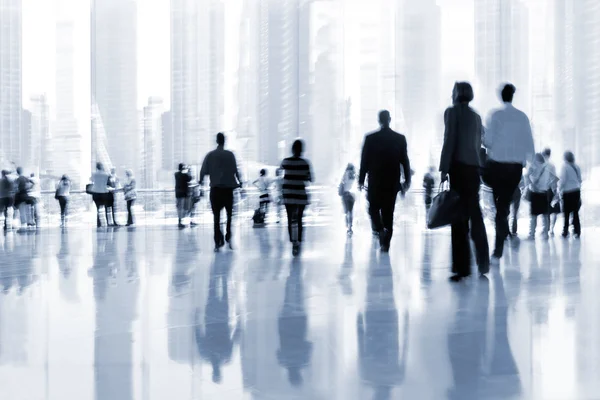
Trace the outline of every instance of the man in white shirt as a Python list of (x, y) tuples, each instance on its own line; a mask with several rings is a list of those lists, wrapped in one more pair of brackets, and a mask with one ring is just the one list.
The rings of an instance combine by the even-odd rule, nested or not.
[(535, 152), (530, 122), (526, 114), (511, 105), (516, 88), (508, 82), (501, 90), (501, 98), (505, 106), (493, 111), (488, 118), (485, 129), (483, 143), (487, 150), (487, 161), (485, 171), (485, 182), (491, 186), (496, 209), (496, 241), (491, 263), (497, 265), (503, 253), (505, 239), (509, 236), (509, 228), (508, 219), (512, 197), (520, 182), (526, 162), (532, 160)]

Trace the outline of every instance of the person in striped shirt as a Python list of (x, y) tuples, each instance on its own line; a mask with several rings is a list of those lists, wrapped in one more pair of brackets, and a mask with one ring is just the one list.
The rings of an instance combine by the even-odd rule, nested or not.
[(303, 214), (306, 206), (310, 203), (308, 194), (306, 189), (307, 183), (313, 181), (313, 177), (309, 161), (302, 157), (304, 145), (301, 140), (296, 140), (292, 146), (292, 157), (285, 158), (282, 162), (281, 168), (284, 172), (282, 187), (283, 202), (286, 209), (288, 220), (288, 229), (290, 240), (293, 245), (293, 256), (298, 255), (303, 236)]

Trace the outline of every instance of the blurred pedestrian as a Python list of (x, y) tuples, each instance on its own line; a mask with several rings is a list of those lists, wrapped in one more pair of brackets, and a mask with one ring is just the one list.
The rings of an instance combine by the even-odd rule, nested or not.
[(12, 222), (13, 214), (12, 210), (14, 205), (14, 188), (13, 182), (9, 177), (9, 170), (1, 170), (0, 187), (0, 214), (4, 214), (4, 231), (8, 230), (12, 228)]
[(188, 167), (183, 163), (179, 163), (178, 170), (174, 175), (175, 179), (175, 189), (176, 205), (178, 217), (178, 224), (179, 228), (184, 228), (183, 220), (189, 214), (189, 185), (192, 180), (192, 176)]
[(22, 167), (18, 167), (16, 171), (18, 175), (16, 179), (15, 184), (17, 188), (15, 198), (15, 207), (18, 208), (20, 220), (21, 228), (25, 228), (32, 224), (30, 214), (31, 216), (31, 207), (29, 203), (29, 194), (28, 194), (32, 184), (29, 177), (27, 177), (24, 175)]
[(29, 186), (28, 193), (27, 203), (30, 207), (30, 220), (28, 224), (30, 226), (40, 227), (41, 217), (40, 213), (41, 191), (41, 183), (39, 178), (34, 173), (30, 173), (30, 181), (31, 185)]
[(479, 194), (481, 182), (481, 166), (480, 154), (483, 132), (481, 117), (468, 105), (474, 98), (472, 86), (467, 82), (456, 82), (452, 94), (453, 106), (447, 108), (444, 115), (445, 127), (444, 142), (440, 162), (441, 181), (445, 182), (450, 176), (450, 187), (460, 195), (461, 210), (464, 217), (451, 225), (452, 253), (452, 273), (451, 280), (457, 282), (471, 275), (471, 248), (469, 238), (469, 230), (475, 246), (476, 259), (480, 274), (489, 273), (489, 248), (486, 231), (480, 206)]
[(127, 222), (127, 226), (132, 226), (135, 222), (134, 220), (133, 207), (137, 198), (136, 184), (136, 180), (131, 169), (126, 169), (126, 179), (125, 184), (123, 187), (124, 197), (126, 201), (127, 207), (128, 217)]
[(63, 175), (59, 181), (56, 186), (55, 198), (58, 202), (60, 207), (61, 227), (66, 227), (68, 206), (70, 196), (70, 192), (72, 185), (70, 180), (67, 175)]
[(548, 191), (550, 188), (552, 180), (552, 174), (550, 169), (547, 165), (543, 156), (541, 153), (536, 153), (534, 162), (529, 167), (526, 181), (528, 185), (530, 205), (530, 223), (529, 240), (534, 240), (535, 238), (538, 217), (542, 216), (542, 231), (541, 235), (543, 239), (549, 238), (549, 214)]
[(272, 183), (268, 176), (268, 171), (264, 168), (259, 171), (259, 178), (254, 181), (253, 183), (257, 188), (259, 192), (259, 208), (266, 217), (268, 210), (269, 203), (271, 202), (270, 197), (270, 188)]
[(106, 208), (110, 210), (110, 214), (112, 215), (112, 224), (108, 224), (117, 227), (121, 225), (117, 221), (116, 215), (117, 213), (117, 195), (120, 190), (122, 190), (119, 179), (118, 179), (115, 168), (111, 168), (110, 174), (108, 180), (109, 194), (106, 196), (107, 200)]
[(548, 191), (547, 195), (549, 218), (549, 235), (554, 237), (554, 230), (557, 220), (557, 216), (561, 213), (560, 202), (560, 198), (558, 190), (558, 176), (555, 165), (550, 161), (551, 155), (551, 148), (545, 148), (542, 153), (544, 157), (547, 166), (549, 170), (551, 175), (551, 179), (550, 188)]
[(562, 196), (563, 204), (564, 223), (562, 236), (566, 238), (569, 234), (570, 217), (573, 217), (574, 238), (579, 238), (581, 234), (581, 225), (579, 216), (579, 212), (581, 205), (581, 190), (582, 180), (581, 169), (575, 162), (575, 157), (572, 152), (568, 151), (564, 153), (564, 164), (560, 172), (559, 189)]
[(108, 184), (109, 178), (109, 174), (105, 172), (104, 165), (99, 162), (96, 165), (96, 170), (90, 178), (91, 184), (90, 192), (92, 193), (92, 197), (97, 209), (97, 227), (102, 227), (101, 216), (101, 211), (104, 210), (107, 225), (110, 224), (109, 212), (106, 204), (112, 201), (112, 196), (109, 192), (109, 188)]
[(424, 176), (422, 185), (424, 190), (424, 200), (426, 212), (426, 216), (428, 215), (430, 210), (433, 198), (433, 194), (435, 183), (435, 179), (433, 175), (435, 171), (435, 167), (430, 167), (428, 172)]
[(283, 198), (287, 214), (289, 239), (293, 246), (292, 252), (295, 257), (299, 254), (303, 237), (303, 217), (306, 206), (310, 204), (309, 197), (307, 190), (307, 184), (313, 181), (313, 176), (309, 161), (301, 157), (305, 146), (301, 140), (295, 140), (292, 146), (292, 156), (284, 159), (281, 164), (284, 174), (282, 187), (283, 191)]
[(345, 169), (339, 188), (339, 193), (341, 197), (344, 210), (347, 233), (348, 237), (353, 234), (353, 210), (355, 202), (354, 187), (356, 180), (356, 173), (355, 166), (350, 162)]

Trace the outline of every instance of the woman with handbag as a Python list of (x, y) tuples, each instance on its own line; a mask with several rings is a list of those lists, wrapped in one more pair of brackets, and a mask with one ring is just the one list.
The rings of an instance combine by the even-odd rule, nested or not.
[(481, 168), (480, 151), (482, 142), (483, 130), (481, 118), (468, 104), (474, 99), (473, 89), (468, 82), (457, 82), (454, 87), (452, 96), (453, 106), (446, 109), (444, 116), (445, 126), (444, 141), (440, 162), (441, 182), (445, 182), (450, 176), (450, 188), (460, 196), (458, 219), (451, 225), (452, 255), (452, 281), (457, 282), (471, 274), (471, 251), (469, 239), (469, 231), (475, 245), (476, 260), (481, 274), (489, 272), (489, 247), (479, 199), (479, 194), (481, 182)]
[(581, 206), (581, 189), (582, 181), (580, 168), (575, 163), (575, 158), (573, 152), (567, 151), (564, 155), (564, 164), (560, 172), (559, 191), (562, 195), (564, 220), (564, 225), (562, 235), (565, 239), (569, 234), (569, 230), (570, 216), (573, 216), (574, 237), (579, 238), (581, 234), (581, 228), (579, 214), (579, 210)]
[(63, 175), (62, 177), (56, 186), (55, 198), (58, 202), (60, 207), (61, 223), (61, 228), (66, 227), (67, 208), (69, 200), (71, 187), (71, 181), (67, 175)]
[(355, 196), (352, 191), (356, 178), (355, 166), (350, 163), (347, 166), (338, 189), (343, 204), (346, 222), (347, 232), (348, 236), (353, 235), (353, 209), (355, 202)]
[(109, 212), (106, 206), (112, 198), (112, 195), (109, 191), (109, 174), (105, 172), (104, 165), (99, 162), (96, 165), (96, 170), (90, 179), (92, 186), (85, 190), (91, 193), (92, 197), (97, 209), (97, 227), (102, 227), (101, 218), (101, 209), (104, 208), (107, 225), (110, 223)]
[(129, 169), (126, 172), (126, 181), (123, 187), (124, 197), (126, 201), (127, 207), (128, 217), (126, 226), (130, 226), (134, 225), (133, 206), (137, 198), (136, 185), (136, 180), (133, 175), (133, 171)]
[(542, 215), (542, 238), (547, 239), (549, 236), (549, 227), (550, 221), (548, 195), (552, 182), (552, 175), (551, 170), (547, 165), (543, 156), (541, 153), (537, 153), (532, 164), (528, 168), (526, 181), (528, 185), (526, 192), (526, 198), (530, 203), (530, 225), (529, 240), (534, 240), (536, 231), (538, 217)]

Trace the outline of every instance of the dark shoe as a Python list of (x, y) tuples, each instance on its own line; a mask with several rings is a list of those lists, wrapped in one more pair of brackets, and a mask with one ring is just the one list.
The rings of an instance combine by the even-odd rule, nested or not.
[(300, 249), (300, 244), (297, 242), (293, 244), (292, 254), (294, 257), (299, 255)]
[(195, 227), (199, 225), (195, 222), (191, 222), (190, 225), (191, 227)]
[(380, 247), (380, 251), (383, 253), (388, 253), (390, 248), (390, 246), (388, 245), (383, 245)]
[(185, 228), (185, 225), (184, 225), (180, 223), (178, 224), (178, 228), (182, 229)]
[(562, 235), (560, 235), (564, 238), (568, 238), (569, 237), (569, 233), (568, 232), (566, 233), (562, 233)]
[(468, 277), (470, 275), (454, 274), (449, 279), (450, 281), (455, 282), (459, 282), (464, 279)]
[(575, 239), (580, 239), (580, 236), (582, 236), (578, 233), (577, 232), (574, 236)]

